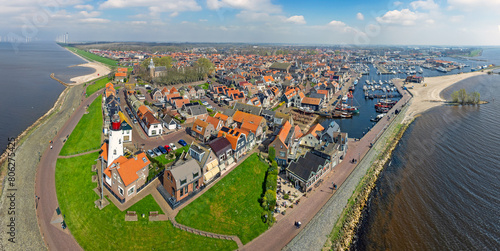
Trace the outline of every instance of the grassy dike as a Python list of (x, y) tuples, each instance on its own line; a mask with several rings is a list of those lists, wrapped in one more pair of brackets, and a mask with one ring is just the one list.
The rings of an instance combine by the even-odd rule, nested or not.
[(365, 207), (370, 194), (374, 187), (379, 175), (391, 158), (393, 150), (395, 149), (404, 133), (413, 120), (405, 122), (401, 119), (405, 116), (405, 112), (401, 112), (400, 117), (401, 121), (396, 123), (393, 128), (385, 132), (387, 135), (379, 140), (383, 141), (380, 146), (379, 151), (365, 175), (358, 184), (355, 189), (346, 206), (342, 212), (329, 237), (323, 249), (324, 250), (345, 250), (349, 249), (361, 218), (363, 210)]

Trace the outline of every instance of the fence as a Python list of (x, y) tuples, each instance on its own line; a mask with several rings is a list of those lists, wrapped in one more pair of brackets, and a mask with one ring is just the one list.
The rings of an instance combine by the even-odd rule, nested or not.
[(137, 189), (137, 192), (139, 192), (148, 185), (156, 179), (162, 175), (163, 175), (165, 169), (164, 169), (161, 171), (150, 180), (148, 181), (143, 185)]

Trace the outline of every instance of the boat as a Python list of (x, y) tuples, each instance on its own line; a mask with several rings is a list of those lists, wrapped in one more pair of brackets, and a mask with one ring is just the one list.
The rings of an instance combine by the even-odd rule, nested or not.
[(355, 86), (350, 86), (348, 90), (352, 92), (355, 91)]
[(381, 120), (385, 115), (386, 114), (378, 114), (375, 118), (371, 118), (370, 121), (375, 122), (377, 122)]
[(358, 80), (356, 79), (353, 84), (356, 85), (358, 84)]
[(348, 96), (346, 95), (345, 95), (342, 97), (342, 101), (347, 101), (348, 100)]
[(449, 71), (447, 69), (441, 66), (435, 69), (437, 70), (437, 71), (446, 73)]

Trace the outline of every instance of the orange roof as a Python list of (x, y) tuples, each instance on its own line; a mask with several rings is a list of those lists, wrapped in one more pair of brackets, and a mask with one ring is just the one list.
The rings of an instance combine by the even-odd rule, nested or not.
[[(209, 123), (206, 122), (202, 120), (198, 119), (196, 119), (191, 129), (196, 132), (203, 135), (205, 131), (205, 130)], [(201, 131), (197, 129), (197, 126), (199, 126), (201, 127)]]
[(220, 122), (221, 121), (217, 118), (211, 117), (212, 116), (207, 116), (206, 122), (207, 122), (213, 125), (216, 130), (218, 126)]
[[(239, 138), (241, 135), (241, 131), (234, 129), (232, 129), (225, 127), (222, 128), (227, 128), (228, 133), (224, 132), (221, 128), (218, 133), (218, 137), (225, 137), (231, 144), (233, 150), (236, 150), (237, 146), (237, 142)], [(238, 136), (235, 136), (235, 133), (239, 131)]]
[(318, 98), (306, 97), (304, 99), (303, 97), (302, 103), (314, 105), (319, 105), (321, 100), (321, 99)]
[(260, 124), (264, 118), (260, 116), (247, 113), (239, 111), (236, 111), (233, 116), (233, 120), (239, 123), (247, 122), (255, 124), (260, 125)]
[(170, 93), (178, 92), (178, 90), (174, 87), (172, 87), (170, 91)]
[(111, 169), (116, 169), (123, 182), (125, 186), (127, 186), (139, 178), (137, 172), (151, 163), (144, 152), (142, 152), (135, 156), (136, 157), (128, 158), (121, 156), (114, 161), (111, 165), (104, 170), (104, 172), (107, 176), (111, 178)]
[(117, 71), (120, 72), (125, 72), (125, 73), (129, 70), (126, 68), (118, 68)]
[(101, 147), (102, 152), (100, 156), (104, 158), (103, 159), (107, 162), (108, 154), (108, 144), (106, 141)]
[(174, 94), (170, 94), (166, 95), (167, 102), (168, 100), (169, 102), (171, 98), (176, 97), (180, 97), (180, 94), (178, 93), (172, 93)]
[(299, 126), (297, 124), (294, 129), (294, 138), (297, 139), (303, 136), (303, 134)]
[(219, 119), (225, 122), (229, 118), (228, 116), (221, 113), (216, 113), (214, 117), (215, 118)]
[(265, 82), (273, 82), (274, 80), (275, 79), (271, 76), (265, 76), (263, 77)]
[(115, 77), (126, 77), (127, 75), (127, 73), (117, 72), (116, 74), (115, 72)]
[(305, 96), (303, 92), (299, 92), (298, 94), (301, 99), (303, 99)]
[(185, 104), (190, 103), (190, 101), (188, 99), (184, 98), (182, 99), (177, 99), (175, 100), (175, 104), (176, 108), (180, 108), (181, 107)]
[(138, 114), (141, 119), (142, 119), (142, 117), (147, 113), (145, 112), (149, 112), (149, 110), (145, 105), (141, 105), (138, 109)]
[(317, 137), (317, 131), (323, 131), (324, 129), (324, 127), (320, 124), (319, 123), (311, 127), (305, 135), (310, 134), (311, 134), (315, 137)]
[(259, 124), (255, 124), (248, 122), (243, 122), (241, 126), (241, 129), (253, 132), (255, 134), (256, 134)]
[(288, 119), (284, 124), (280, 131), (278, 135), (278, 137), (284, 144), (286, 139), (290, 131), (292, 126), (289, 122)]
[(317, 93), (320, 94), (328, 95), (328, 91), (326, 90), (317, 90)]

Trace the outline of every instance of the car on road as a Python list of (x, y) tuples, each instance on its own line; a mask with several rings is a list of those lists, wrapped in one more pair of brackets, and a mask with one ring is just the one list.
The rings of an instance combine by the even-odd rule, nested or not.
[(159, 149), (155, 148), (153, 150), (156, 155), (158, 156), (162, 155), (161, 151)]
[(212, 109), (213, 108), (212, 105), (207, 105), (206, 108), (208, 109)]
[(208, 102), (206, 101), (202, 101), (203, 106), (204, 105), (208, 105)]
[(169, 145), (171, 149), (172, 150), (176, 150), (177, 148), (174, 143), (170, 143), (170, 145)]
[(182, 139), (181, 138), (178, 142), (180, 145), (185, 146), (188, 144)]
[(168, 145), (165, 145), (164, 148), (166, 149), (167, 153), (171, 153), (169, 152), (172, 151), (172, 148)]
[(160, 145), (159, 147), (158, 145), (158, 149), (162, 152), (160, 153), (165, 154), (167, 153), (167, 151), (164, 147)]
[(147, 154), (151, 157), (155, 157), (156, 156), (152, 150), (147, 150)]

